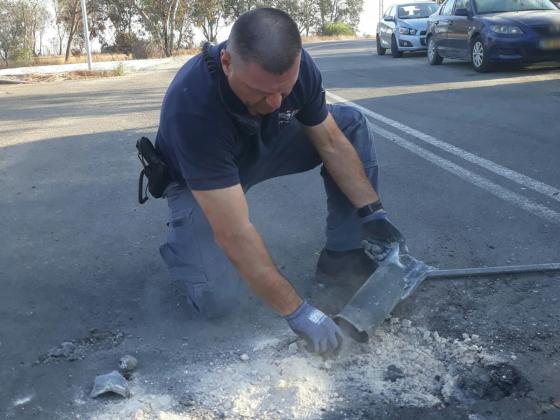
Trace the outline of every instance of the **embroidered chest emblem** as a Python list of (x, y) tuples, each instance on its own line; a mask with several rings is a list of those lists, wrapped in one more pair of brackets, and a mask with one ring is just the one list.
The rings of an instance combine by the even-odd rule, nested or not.
[(278, 114), (278, 117), (279, 125), (284, 125), (288, 124), (299, 111), (299, 109), (294, 109), (296, 110), (287, 110)]

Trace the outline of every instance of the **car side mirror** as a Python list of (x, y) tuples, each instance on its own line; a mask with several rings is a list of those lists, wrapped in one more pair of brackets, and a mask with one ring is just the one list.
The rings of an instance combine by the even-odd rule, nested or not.
[(386, 16), (385, 18), (384, 16), (384, 21), (394, 21), (395, 19), (391, 16)]
[(469, 13), (468, 9), (464, 8), (458, 8), (460, 9), (456, 9), (455, 14), (457, 16), (469, 17)]

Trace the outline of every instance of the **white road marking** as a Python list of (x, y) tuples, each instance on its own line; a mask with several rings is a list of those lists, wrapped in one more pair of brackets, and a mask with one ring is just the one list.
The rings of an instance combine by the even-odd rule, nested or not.
[[(407, 85), (371, 88), (347, 88), (346, 91), (351, 92), (352, 100), (369, 99), (373, 98), (436, 92), (471, 89), (480, 89), (480, 88), (542, 82), (560, 80), (560, 72), (524, 76), (488, 79), (482, 79), (456, 82), (434, 83), (426, 83), (418, 85)], [(413, 66), (417, 65), (417, 61), (399, 61), (399, 66), (408, 65)], [(383, 63), (384, 67), (387, 64)]]
[(560, 202), (560, 189), (539, 181), (498, 164), (494, 162), (476, 155), (458, 147), (437, 139), (432, 136), (412, 128), (404, 124), (381, 115), (347, 100), (328, 91), (327, 95), (334, 100), (341, 102), (346, 102), (358, 107), (367, 115), (372, 118), (388, 125), (447, 152), (486, 169), (491, 172), (506, 178), (518, 184), (535, 191), (555, 200)]
[[(493, 182), (486, 178), (468, 170), (421, 147), (399, 136), (372, 123), (372, 129), (378, 134), (422, 158), (475, 185), (485, 190), (499, 198), (531, 213), (549, 222), (560, 224), (560, 213), (533, 201), (519, 194), (513, 192)], [(353, 105), (362, 111), (365, 115), (370, 116), (375, 113), (357, 104), (345, 100), (339, 96), (328, 93), (329, 96), (338, 102), (344, 102)]]

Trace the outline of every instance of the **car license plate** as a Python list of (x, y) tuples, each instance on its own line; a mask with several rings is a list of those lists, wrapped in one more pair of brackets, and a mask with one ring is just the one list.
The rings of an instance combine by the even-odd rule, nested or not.
[(540, 40), (540, 48), (544, 50), (551, 50), (560, 49), (560, 38), (554, 38), (550, 39)]

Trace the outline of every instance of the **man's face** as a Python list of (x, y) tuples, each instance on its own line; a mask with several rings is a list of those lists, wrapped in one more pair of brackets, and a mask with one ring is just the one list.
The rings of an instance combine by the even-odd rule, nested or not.
[(299, 73), (299, 69), (301, 57), (299, 53), (291, 68), (284, 73), (280, 75), (267, 72), (259, 65), (251, 62), (244, 62), (243, 60), (226, 50), (222, 50), (221, 55), (221, 63), (225, 75), (231, 88), (236, 95), (245, 105), (252, 115), (265, 115), (273, 112), (280, 107), (282, 100), (290, 94), (297, 80)]

